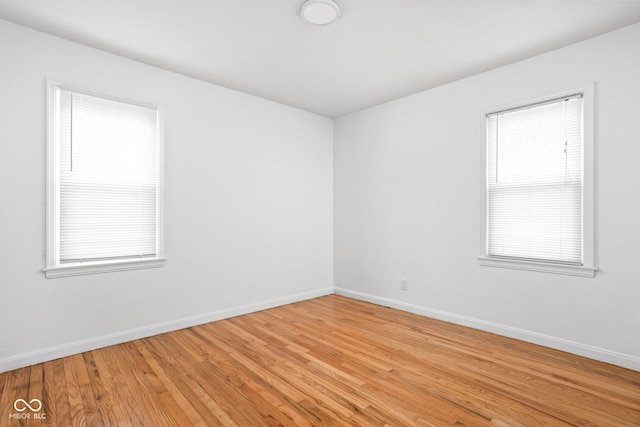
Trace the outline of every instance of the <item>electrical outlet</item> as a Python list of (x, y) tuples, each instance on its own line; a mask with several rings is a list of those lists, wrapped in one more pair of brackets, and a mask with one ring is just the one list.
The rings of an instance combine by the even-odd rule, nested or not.
[(408, 280), (406, 279), (402, 279), (401, 282), (401, 290), (406, 291), (409, 289)]

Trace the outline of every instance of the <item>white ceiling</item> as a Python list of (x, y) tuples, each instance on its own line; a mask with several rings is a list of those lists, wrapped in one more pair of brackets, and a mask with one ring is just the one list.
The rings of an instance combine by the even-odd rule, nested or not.
[(330, 117), (335, 117), (449, 82), (554, 49), (640, 21), (640, 0), (338, 0), (342, 10), (342, 17), (329, 26), (314, 26), (301, 19), (298, 13), (303, 0), (0, 0), (0, 17), (32, 28), (146, 63)]

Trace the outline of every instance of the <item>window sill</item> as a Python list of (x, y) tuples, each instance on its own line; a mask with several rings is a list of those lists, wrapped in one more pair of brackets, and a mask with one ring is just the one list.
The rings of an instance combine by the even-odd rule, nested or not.
[(513, 260), (492, 258), (481, 256), (478, 258), (480, 265), (491, 267), (516, 269), (541, 272), (594, 278), (597, 270), (595, 267), (571, 265), (566, 265), (529, 261)]
[(44, 270), (46, 278), (57, 278), (62, 277), (95, 274), (110, 272), (161, 267), (165, 264), (166, 258), (150, 258), (148, 259), (104, 262), (91, 262), (71, 264), (45, 268)]

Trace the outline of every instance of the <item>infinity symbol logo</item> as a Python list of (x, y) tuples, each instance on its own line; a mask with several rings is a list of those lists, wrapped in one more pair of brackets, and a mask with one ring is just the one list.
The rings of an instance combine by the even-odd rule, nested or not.
[[(40, 400), (38, 399), (33, 399), (28, 402), (26, 400), (22, 399), (17, 399), (14, 403), (14, 409), (19, 412), (23, 412), (24, 411), (28, 408), (33, 412), (38, 412), (42, 408), (42, 404)], [(30, 404), (34, 404), (35, 401), (37, 404), (37, 408), (35, 408)], [(19, 403), (22, 403), (23, 405), (20, 409), (19, 407)]]

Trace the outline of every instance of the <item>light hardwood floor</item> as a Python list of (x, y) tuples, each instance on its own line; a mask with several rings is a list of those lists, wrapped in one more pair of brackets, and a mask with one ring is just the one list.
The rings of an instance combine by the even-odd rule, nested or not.
[[(332, 295), (93, 351), (0, 374), (0, 426), (103, 426), (263, 426), (353, 425), (366, 426), (640, 426), (640, 373), (533, 345), (399, 311)], [(9, 417), (16, 412), (13, 403), (18, 398), (41, 400), (45, 420), (18, 420)]]

